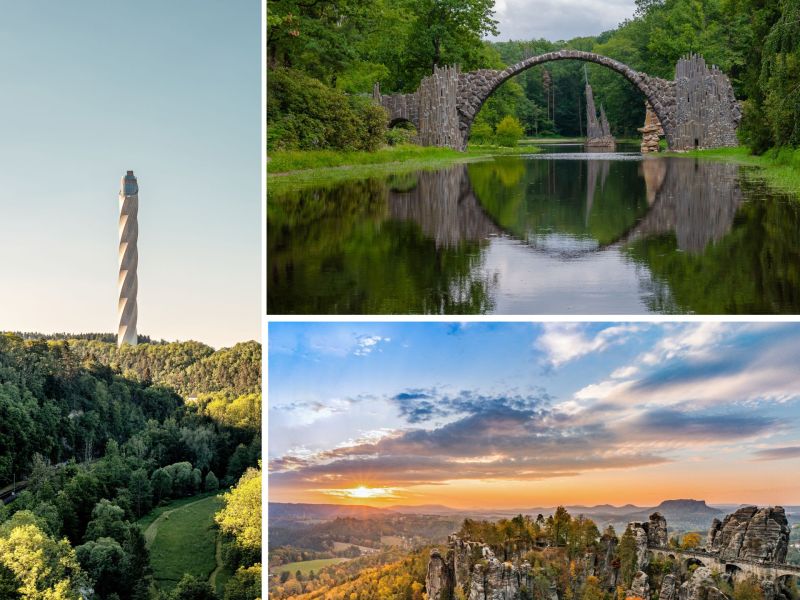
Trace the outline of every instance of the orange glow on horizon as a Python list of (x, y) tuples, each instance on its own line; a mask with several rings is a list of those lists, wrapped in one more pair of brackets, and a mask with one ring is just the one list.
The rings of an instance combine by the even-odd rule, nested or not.
[(403, 487), (393, 486), (387, 481), (375, 482), (374, 486), (357, 480), (336, 489), (316, 489), (270, 488), (270, 500), (278, 502), (360, 504), (374, 506), (439, 504), (458, 509), (519, 509), (565, 505), (597, 505), (601, 504), (655, 506), (664, 500), (684, 498), (703, 500), (710, 504), (727, 504), (750, 503), (761, 505), (800, 505), (800, 481), (785, 477), (786, 471), (794, 468), (798, 461), (748, 462), (719, 458), (715, 461), (701, 462), (677, 462), (654, 466), (625, 469), (588, 471), (574, 476), (527, 480), (502, 479), (496, 480), (453, 480), (436, 483)]

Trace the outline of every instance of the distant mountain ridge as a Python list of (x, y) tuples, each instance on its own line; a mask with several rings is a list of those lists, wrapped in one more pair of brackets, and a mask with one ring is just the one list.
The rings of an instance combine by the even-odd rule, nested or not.
[[(510, 509), (459, 509), (440, 504), (412, 505), (393, 505), (386, 507), (376, 507), (365, 505), (354, 505), (269, 502), (270, 518), (293, 519), (332, 519), (340, 517), (364, 518), (364, 516), (371, 516), (395, 514), (484, 516), (482, 518), (496, 518), (520, 514), (533, 515), (542, 514), (546, 516), (553, 513), (557, 507), (533, 507)], [(565, 508), (572, 514), (583, 514), (599, 522), (613, 522), (645, 521), (654, 512), (660, 512), (671, 525), (686, 521), (701, 521), (710, 523), (713, 518), (722, 516), (746, 504), (728, 504), (717, 507), (709, 506), (704, 500), (686, 499), (668, 499), (653, 507), (637, 506), (629, 503), (622, 506), (615, 506), (607, 503), (593, 506), (579, 505), (566, 505)], [(800, 507), (786, 505), (787, 513), (800, 512)]]

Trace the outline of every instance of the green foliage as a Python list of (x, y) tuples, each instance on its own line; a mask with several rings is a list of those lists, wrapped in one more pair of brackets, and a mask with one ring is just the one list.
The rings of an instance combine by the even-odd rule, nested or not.
[(620, 577), (624, 588), (629, 589), (636, 573), (636, 566), (637, 562), (636, 555), (636, 541), (630, 527), (626, 527), (626, 529), (620, 540), (618, 548), (618, 557), (620, 561)]
[(16, 591), (23, 600), (79, 600), (81, 587), (86, 584), (85, 576), (67, 540), (56, 541), (49, 537), (33, 523), (9, 527), (0, 532), (0, 563), (4, 569), (3, 579), (7, 588), (13, 574), (14, 584), (20, 584)]
[(247, 550), (259, 551), (261, 547), (261, 489), (262, 475), (260, 465), (258, 469), (251, 468), (242, 476), (233, 490), (223, 496), (224, 508), (215, 516), (215, 520), (223, 532), (234, 537), (238, 545)]
[(406, 70), (412, 74), (412, 80), (417, 80), (432, 73), (434, 66), (461, 64), (465, 71), (483, 64), (485, 50), (480, 38), (487, 34), (497, 34), (496, 22), (493, 18), (493, 0), (406, 0), (406, 4), (413, 19), (406, 48), (408, 59)]
[(129, 483), (128, 488), (131, 494), (135, 514), (137, 518), (149, 511), (152, 506), (153, 494), (152, 486), (146, 470), (144, 469), (138, 469), (132, 473)]
[(122, 570), (125, 555), (120, 544), (116, 540), (106, 537), (101, 537), (76, 548), (76, 552), (79, 562), (95, 582), (95, 590), (103, 599), (113, 592), (121, 592), (130, 582), (124, 581)]
[(269, 89), (267, 105), (268, 129), (268, 149), (301, 149), (308, 150), (333, 148), (337, 149), (375, 151), (383, 142), (387, 121), (385, 110), (365, 98), (349, 97), (341, 91), (330, 88), (300, 71), (283, 68), (270, 70), (267, 77)]
[(181, 579), (171, 596), (171, 600), (218, 600), (218, 598), (207, 580), (199, 577), (186, 574)]
[(224, 596), (224, 600), (255, 600), (261, 597), (262, 589), (262, 571), (261, 564), (257, 564), (250, 567), (246, 567), (239, 568), (231, 579), (230, 579), (225, 587)]
[(200, 395), (197, 399), (196, 404), (199, 412), (209, 417), (216, 422), (234, 428), (251, 431), (255, 433), (261, 430), (261, 394), (257, 393), (235, 396), (230, 393), (216, 392), (216, 393)]
[(217, 491), (219, 488), (219, 483), (218, 478), (214, 475), (213, 471), (209, 471), (205, 477), (204, 486), (204, 491), (209, 492)]
[(261, 392), (261, 375), (260, 371), (261, 345), (252, 341), (237, 344), (230, 348), (223, 348), (216, 351), (207, 345), (194, 341), (117, 347), (115, 343), (68, 339), (69, 348), (82, 361), (92, 365), (96, 371), (106, 366), (132, 380), (171, 388), (186, 398), (206, 393), (222, 392), (236, 396)]
[(106, 499), (102, 499), (96, 505), (92, 511), (92, 520), (88, 523), (84, 538), (87, 540), (97, 540), (104, 537), (113, 539), (119, 541), (123, 540), (127, 529), (127, 524), (124, 520), (125, 516), (123, 509)]
[(470, 131), (470, 142), (473, 142), (477, 144), (487, 144), (494, 140), (494, 132), (492, 126), (487, 122), (482, 120), (480, 121), (476, 120)]
[(521, 123), (516, 118), (509, 115), (503, 118), (496, 127), (496, 139), (499, 145), (506, 146), (515, 146), (519, 140), (524, 134), (524, 130)]
[(412, 143), (416, 137), (417, 133), (416, 130), (412, 124), (401, 124), (387, 129), (386, 136), (386, 143), (390, 146), (395, 146)]
[(159, 468), (154, 471), (151, 476), (151, 483), (153, 494), (153, 498), (156, 505), (172, 496), (172, 478), (168, 472), (162, 468)]

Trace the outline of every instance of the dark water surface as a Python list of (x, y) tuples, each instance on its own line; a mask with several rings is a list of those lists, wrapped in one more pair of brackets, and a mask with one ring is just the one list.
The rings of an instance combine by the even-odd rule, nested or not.
[(268, 197), (268, 311), (273, 314), (460, 314), (483, 313), (518, 314), (613, 314), (662, 313), (747, 314), (800, 312), (800, 202), (745, 177), (736, 165), (685, 158), (643, 157), (637, 152), (587, 154), (580, 145), (550, 145), (543, 154), (498, 158), (439, 170), (349, 182)]

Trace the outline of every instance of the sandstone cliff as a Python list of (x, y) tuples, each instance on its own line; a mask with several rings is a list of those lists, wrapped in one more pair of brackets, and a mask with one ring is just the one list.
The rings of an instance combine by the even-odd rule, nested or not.
[(707, 538), (707, 551), (719, 554), (721, 560), (746, 559), (761, 562), (769, 562), (784, 563), (788, 549), (789, 528), (784, 509), (780, 507), (771, 507), (759, 508), (755, 506), (748, 506), (739, 509), (722, 520), (714, 519)]

